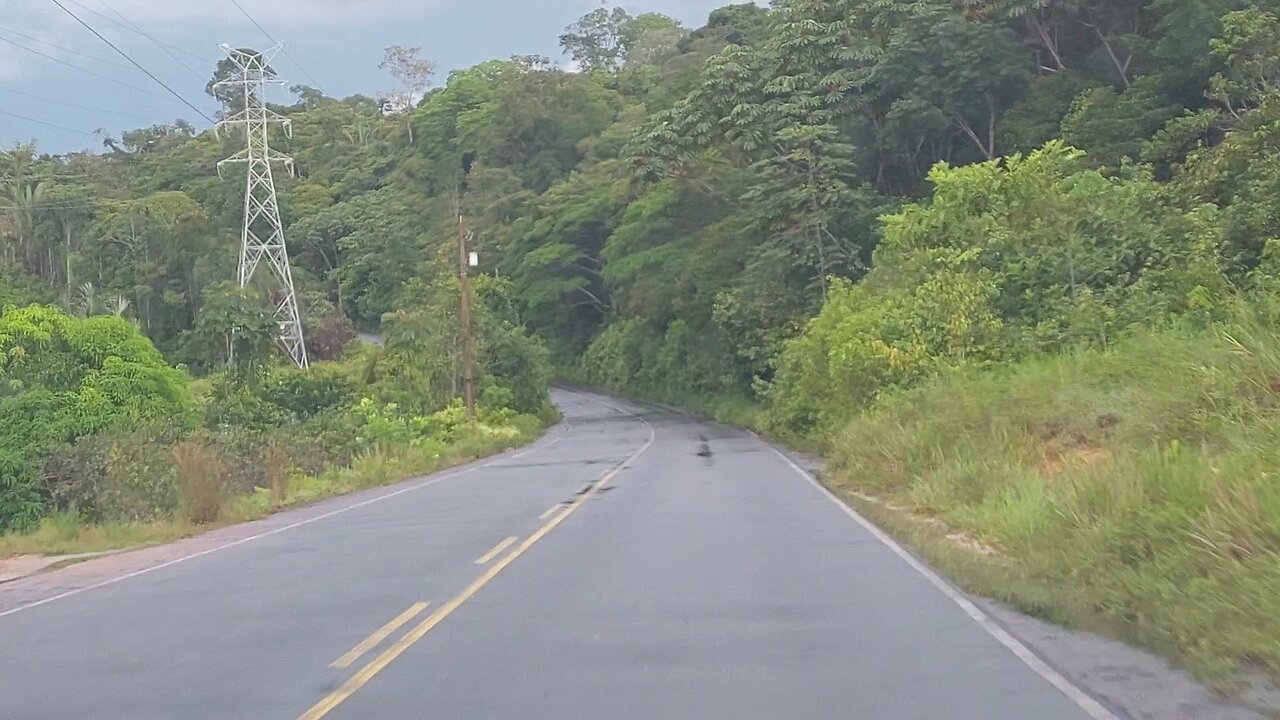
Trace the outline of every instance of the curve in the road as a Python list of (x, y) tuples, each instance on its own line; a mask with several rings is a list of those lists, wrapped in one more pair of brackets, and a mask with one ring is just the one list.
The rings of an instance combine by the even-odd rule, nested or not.
[(281, 515), (210, 547), (184, 552), (142, 551), (135, 561), (152, 563), (107, 577), (92, 575), (93, 563), (68, 574), (51, 574), (60, 590), (14, 605), (14, 592), (31, 591), (32, 583), (0, 587), (0, 643), (0, 717), (186, 720), (407, 717), (650, 720), (661, 717), (732, 717), (736, 720), (857, 717), (880, 720), (1116, 720), (1113, 714), (1044, 661), (921, 562), (833, 496), (784, 454), (748, 433), (584, 393), (555, 392), (568, 423), (533, 446), (459, 470)]

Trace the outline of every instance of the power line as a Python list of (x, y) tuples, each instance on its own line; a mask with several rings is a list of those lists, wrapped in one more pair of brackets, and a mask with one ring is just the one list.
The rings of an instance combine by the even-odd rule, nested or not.
[(238, 0), (230, 0), (250, 22), (274, 45), (280, 48), (281, 53), (292, 62), (315, 87), (323, 92), (323, 87), (289, 52), (283, 43), (279, 42), (244, 8)]
[(70, 54), (77, 55), (86, 59), (105, 65), (109, 65), (121, 68), (128, 68), (125, 65), (112, 61), (89, 55), (73, 49), (9, 28), (0, 28), (0, 30), (25, 39), (29, 41), (39, 43), (62, 51)]
[(8, 87), (0, 86), (0, 92), (5, 92), (30, 98), (37, 101), (85, 110), (124, 117), (143, 122), (149, 122), (142, 116), (119, 112), (48, 97)]
[(158, 40), (131, 21), (111, 5), (105, 0), (97, 0), (104, 6), (117, 16), (132, 29), (150, 41), (178, 64), (198, 79), (205, 79), (200, 73), (189, 66), (163, 43)]
[(0, 115), (4, 115), (41, 125), (65, 131), (77, 133), (95, 137), (95, 133), (54, 123), (0, 109)]
[(153, 92), (106, 75), (100, 74), (41, 51), (24, 45), (4, 36), (0, 35), (0, 42), (4, 42), (41, 57), (99, 79), (119, 85), (150, 96), (170, 100), (167, 96)]
[[(131, 27), (112, 17), (85, 5), (77, 0), (64, 0), (67, 2), (78, 7), (87, 12), (92, 14), (105, 21), (132, 33), (138, 34), (142, 34), (140, 30), (135, 27)], [(206, 63), (211, 62), (207, 57), (203, 57), (178, 46), (167, 43), (157, 40), (157, 42), (192, 58)]]
[(90, 25), (62, 4), (61, 0), (50, 0), (56, 5), (137, 68), (175, 97), (206, 120), (212, 123), (213, 119), (178, 93), (131, 57)]

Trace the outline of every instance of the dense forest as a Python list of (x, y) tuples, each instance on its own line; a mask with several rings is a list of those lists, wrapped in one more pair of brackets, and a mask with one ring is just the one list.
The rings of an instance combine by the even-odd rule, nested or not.
[[(343, 362), (357, 395), (423, 418), (448, 407), (459, 391), (457, 216), (475, 233), (483, 402), (495, 411), (540, 413), (550, 374), (724, 413), (758, 407), (755, 423), (832, 451), (836, 482), (897, 497), (1018, 559), (1031, 575), (1078, 589), (1082, 602), (1210, 673), (1245, 659), (1277, 676), (1280, 499), (1263, 460), (1274, 455), (1280, 353), (1270, 335), (1280, 274), (1280, 4), (1264, 0), (783, 0), (723, 7), (693, 30), (663, 16), (603, 7), (567, 29), (560, 40), (575, 69), (541, 56), (489, 61), (430, 83), (430, 64), (411, 48), (388, 48), (388, 64), (409, 97), (388, 113), (375, 97), (332, 98), (302, 85), (277, 109), (295, 129), (275, 143), (297, 160), (298, 177), (281, 180), (282, 204), (312, 356)], [(313, 410), (262, 399), (284, 382), (319, 390), (280, 368), (262, 295), (234, 285), (243, 186), (215, 170), (243, 141), (174, 122), (106, 138), (104, 152), (49, 156), (23, 144), (0, 157), (4, 279), (0, 303), (9, 307), (0, 321), (2, 430), (0, 524), (57, 507), (49, 460), (112, 424), (92, 420), (125, 409), (139, 418), (185, 412), (183, 371), (206, 384), (205, 424), (237, 425), (272, 409), (275, 426), (307, 421)], [(351, 349), (356, 328), (385, 334), (386, 349)], [(1230, 633), (1212, 630), (1225, 609), (1240, 614)], [(1225, 599), (1243, 591), (1259, 599), (1253, 612)], [(1153, 549), (1172, 538), (1177, 554)]]

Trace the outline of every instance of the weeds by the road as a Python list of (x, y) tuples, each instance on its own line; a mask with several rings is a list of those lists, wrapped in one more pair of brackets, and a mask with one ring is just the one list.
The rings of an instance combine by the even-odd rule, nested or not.
[(225, 473), (225, 467), (212, 448), (197, 440), (184, 440), (175, 447), (173, 453), (178, 486), (179, 508), (182, 516), (194, 525), (205, 525), (216, 521), (221, 514), (224, 502), (222, 477)]
[[(218, 486), (203, 481), (216, 478), (220, 461), (204, 447), (187, 440), (175, 454), (183, 495), (180, 514), (151, 521), (91, 523), (71, 512), (45, 518), (31, 533), (0, 535), (0, 557), (27, 554), (65, 554), (93, 552), (165, 543), (222, 526), (261, 518), (280, 510), (347, 493), (402, 481), (462, 464), (525, 444), (541, 433), (544, 423), (532, 416), (516, 416), (497, 426), (482, 424), (460, 427), (449, 440), (381, 447), (363, 454), (348, 467), (333, 467), (312, 475), (294, 468), (282, 476), (282, 480), (241, 495), (208, 494)], [(263, 460), (267, 479), (273, 477), (283, 459), (268, 449)]]
[(1204, 336), (1163, 334), (1134, 338), (1107, 352), (1090, 352), (1025, 363), (1003, 371), (954, 373), (919, 389), (887, 397), (835, 435), (830, 484), (883, 498), (915, 516), (932, 517), (1001, 552), (1005, 561), (978, 557), (960, 563), (946, 543), (923, 543), (933, 559), (978, 590), (1053, 619), (1107, 629), (1179, 659), (1206, 678), (1223, 684), (1241, 667), (1260, 668), (1280, 679), (1280, 422), (1280, 341), (1252, 324)]

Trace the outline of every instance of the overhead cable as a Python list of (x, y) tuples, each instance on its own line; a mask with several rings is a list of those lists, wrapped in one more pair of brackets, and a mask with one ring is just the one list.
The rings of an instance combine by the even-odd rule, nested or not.
[[(131, 27), (118, 20), (90, 7), (85, 5), (77, 0), (66, 0), (64, 1), (84, 10), (113, 25), (135, 34), (142, 34), (140, 30), (135, 27)], [(181, 47), (161, 41), (157, 40), (157, 42), (185, 55), (193, 59), (207, 63), (212, 62), (206, 57), (201, 56)]]
[(93, 132), (83, 130), (42, 120), (28, 116), (0, 109), (0, 115), (8, 116), (41, 125), (65, 131), (82, 134), (90, 136), (96, 136)]
[(207, 79), (199, 72), (189, 66), (164, 43), (145, 31), (130, 20), (112, 6), (105, 0), (98, 0), (103, 6), (107, 8), (121, 19), (127, 26), (151, 42), (158, 48), (178, 64), (199, 80)]
[(149, 122), (143, 116), (100, 108), (48, 97), (9, 87), (0, 86), (0, 91), (26, 97), (37, 101), (106, 114), (114, 115), (144, 122)]
[(4, 36), (0, 36), (0, 42), (4, 42), (23, 50), (93, 77), (154, 97), (170, 100), (168, 96), (163, 95), (82, 67), (57, 57), (17, 42)]
[(9, 28), (0, 28), (0, 31), (2, 31), (22, 38), (29, 41), (39, 43), (61, 51), (87, 59), (99, 64), (122, 68), (129, 67), (117, 62), (108, 60), (83, 53), (79, 51)]
[(308, 72), (304, 66), (291, 55), (285, 45), (274, 38), (243, 6), (238, 0), (230, 0), (238, 10), (274, 45), (280, 47), (282, 54), (292, 62), (315, 87), (323, 92), (323, 86)]
[(136, 61), (128, 54), (69, 9), (59, 0), (50, 0), (67, 14), (105, 43), (130, 63), (149, 77), (176, 98), (206, 120), (212, 123), (216, 121), (173, 89)]

